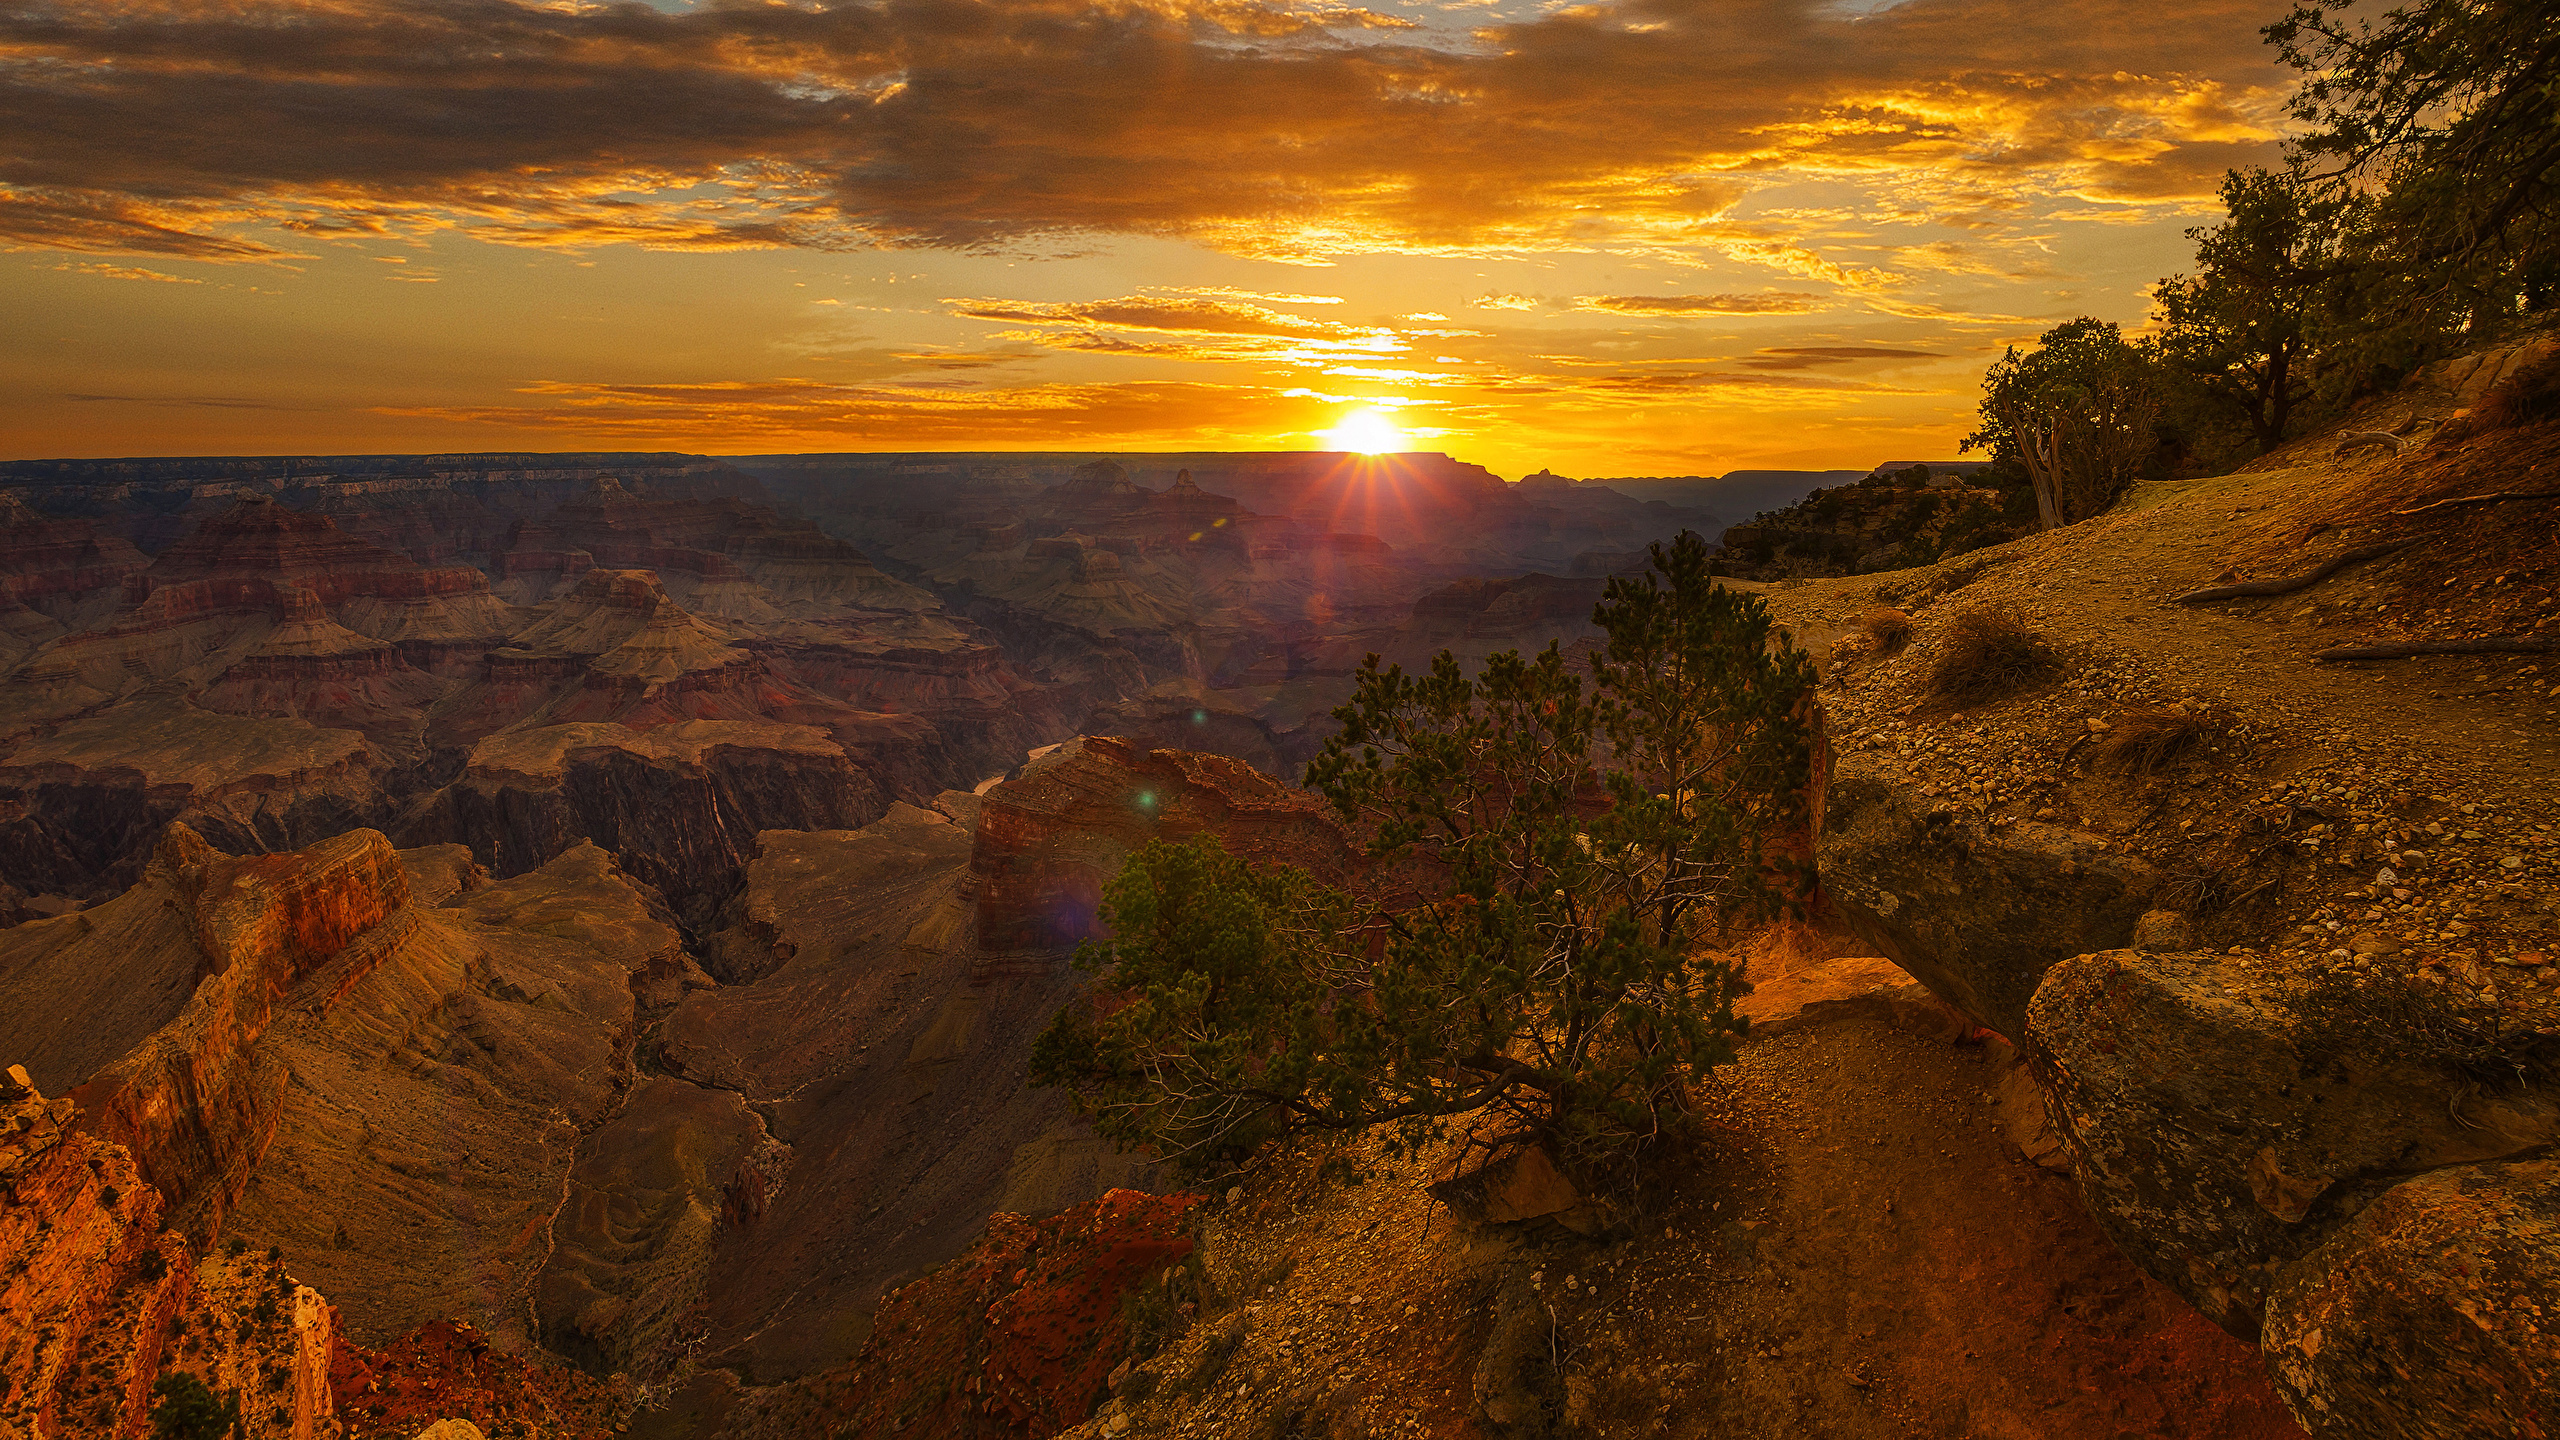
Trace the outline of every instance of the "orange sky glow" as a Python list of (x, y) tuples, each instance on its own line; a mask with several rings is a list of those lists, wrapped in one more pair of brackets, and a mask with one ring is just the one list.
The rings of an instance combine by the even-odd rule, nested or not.
[(2256, 34), (2283, 6), (2210, 1), (2163, 10), (2086, 0), (1432, 0), (1367, 7), (1271, 0), (888, 0), (884, 3), (533, 4), (504, 0), (28, 0), (0, 17), (0, 456), (610, 449), (705, 451), (1340, 448), (1343, 434), (1449, 452), (1509, 476), (1686, 474), (1952, 456), (1990, 358), (2073, 314), (2140, 322), (2149, 284), (2181, 267), (2225, 168), (2273, 160), (2286, 78)]

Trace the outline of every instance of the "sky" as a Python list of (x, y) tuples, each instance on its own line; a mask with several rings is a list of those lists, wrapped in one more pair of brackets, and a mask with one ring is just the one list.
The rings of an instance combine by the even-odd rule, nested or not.
[(776, 0), (600, 4), (511, 0), (0, 0), (0, 457), (617, 449), (745, 453), (855, 450), (1376, 448), (1442, 450), (1512, 478), (1544, 467), (1578, 478), (1852, 466), (1955, 455), (1991, 359), (2076, 314), (2140, 325), (2150, 284), (2183, 268), (2226, 168), (2274, 162), (2289, 78), (2258, 34), (2282, 3), (2085, 0), (1425, 0), (1367, 6), (1275, 0)]

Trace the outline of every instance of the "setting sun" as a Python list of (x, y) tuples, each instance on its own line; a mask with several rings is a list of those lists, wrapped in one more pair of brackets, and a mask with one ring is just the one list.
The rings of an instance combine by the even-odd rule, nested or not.
[(1408, 437), (1385, 416), (1372, 409), (1351, 413), (1324, 434), (1330, 448), (1372, 455), (1402, 450), (1408, 446)]

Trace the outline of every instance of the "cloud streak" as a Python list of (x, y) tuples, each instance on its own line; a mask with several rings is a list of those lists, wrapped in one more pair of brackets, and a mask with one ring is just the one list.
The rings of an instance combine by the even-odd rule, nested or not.
[(1080, 235), (1173, 235), (1239, 254), (1299, 260), (1370, 251), (1700, 250), (1833, 280), (1809, 251), (1736, 231), (1728, 212), (1777, 174), (1894, 175), (1917, 203), (1996, 215), (2025, 189), (2129, 204), (2191, 198), (2268, 139), (2254, 6), (2211, 2), (2166, 28), (2093, 0), (1916, 0), (1859, 20), (1813, 0), (1612, 0), (1482, 29), (1469, 44), (1427, 41), (1406, 18), (1358, 8), (1215, 0), (723, 4), (675, 15), (636, 5), (546, 6), (503, 0), (278, 0), (250, 7), (175, 0), (16, 0), (0, 12), (0, 235), (19, 246), (224, 260), (272, 258), (277, 230), (322, 236), (458, 228), (509, 244), (681, 248), (1033, 247)]

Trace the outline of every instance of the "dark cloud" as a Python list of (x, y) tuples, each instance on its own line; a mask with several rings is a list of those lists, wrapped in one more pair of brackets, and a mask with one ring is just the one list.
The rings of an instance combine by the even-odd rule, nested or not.
[(2227, 163), (2264, 152), (2261, 86), (2275, 78), (2254, 37), (2270, 6), (2208, 0), (2171, 24), (2097, 0), (1917, 0), (1856, 20), (1820, 0), (1613, 0), (1483, 30), (1467, 47), (1434, 46), (1400, 19), (1356, 8), (1247, 0), (879, 0), (875, 3), (724, 3), (677, 15), (630, 3), (549, 7), (505, 0), (0, 0), (0, 240), (34, 247), (240, 260), (274, 257), (258, 225), (325, 233), (453, 224), (515, 244), (1024, 246), (1075, 234), (1156, 234), (1284, 259), (1366, 249), (1689, 247), (1818, 275), (1777, 226), (1753, 230), (1720, 218), (1761, 179), (1785, 173), (1886, 176), (1952, 224), (2013, 208), (2019, 186), (2118, 201), (2201, 195)]
[(1946, 358), (1937, 352), (1879, 347), (1845, 346), (1818, 346), (1814, 347), (1767, 347), (1741, 362), (1750, 368), (1768, 371), (1790, 371), (1845, 364), (1866, 360)]
[(1667, 295), (1651, 296), (1577, 296), (1574, 309), (1651, 317), (1716, 317), (1807, 313), (1822, 308), (1823, 296), (1799, 292), (1775, 292), (1756, 294)]

